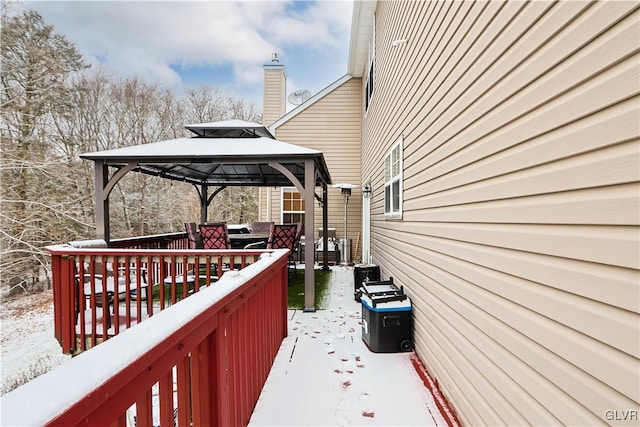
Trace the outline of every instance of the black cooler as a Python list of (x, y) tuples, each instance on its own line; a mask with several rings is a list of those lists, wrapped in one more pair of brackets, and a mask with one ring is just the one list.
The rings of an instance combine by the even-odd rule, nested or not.
[(413, 347), (411, 339), (412, 304), (410, 299), (405, 295), (402, 287), (399, 288), (393, 284), (393, 277), (386, 281), (363, 282), (361, 295), (362, 311), (362, 339), (372, 352), (389, 353), (403, 351), (411, 351)]

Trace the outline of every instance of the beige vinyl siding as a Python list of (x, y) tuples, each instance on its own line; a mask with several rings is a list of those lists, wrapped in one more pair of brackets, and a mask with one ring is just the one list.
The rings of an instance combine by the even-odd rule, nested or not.
[(284, 67), (275, 67), (273, 68), (264, 68), (264, 75), (263, 110), (263, 124), (268, 125), (274, 122), (285, 114), (286, 102), (286, 79)]
[(269, 189), (262, 187), (264, 188), (259, 188), (258, 193), (258, 216), (257, 221), (271, 221), (270, 216), (270, 212), (268, 211), (269, 201)]
[[(376, 4), (376, 92), (362, 125), (362, 179), (373, 183), (372, 214), (372, 256), (385, 277), (392, 276), (406, 288), (414, 303), (416, 350), (465, 425), (637, 425), (637, 420), (607, 420), (605, 411), (640, 410), (640, 228), (640, 117), (640, 15), (637, 2), (384, 2)], [(404, 142), (403, 219), (383, 218), (383, 157), (400, 135)], [(408, 43), (391, 48), (391, 41), (402, 38)]]
[[(304, 110), (276, 128), (276, 137), (283, 141), (322, 151), (334, 184), (341, 183), (350, 183), (358, 186), (352, 193), (347, 206), (348, 224), (348, 237), (352, 239), (352, 251), (355, 251), (356, 242), (361, 229), (361, 216), (360, 135), (361, 115), (360, 111), (361, 89), (361, 79), (354, 78), (347, 81)], [(328, 212), (329, 227), (335, 227), (338, 238), (344, 238), (344, 206), (340, 190), (330, 186), (328, 190), (329, 195)], [(316, 237), (318, 228), (322, 226), (322, 209), (318, 206), (315, 211)], [(273, 206), (275, 213), (280, 211), (279, 194), (274, 196)], [(321, 195), (322, 188), (317, 188), (317, 193)], [(358, 252), (361, 254), (361, 236)]]

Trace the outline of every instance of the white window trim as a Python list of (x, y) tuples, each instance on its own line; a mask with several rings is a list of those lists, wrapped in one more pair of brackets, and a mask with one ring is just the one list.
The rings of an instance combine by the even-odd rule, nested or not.
[[(384, 162), (383, 166), (384, 170), (384, 209), (384, 214), (385, 218), (394, 219), (401, 219), (403, 212), (403, 139), (401, 135), (384, 157)], [(399, 148), (399, 156), (398, 160), (399, 164), (399, 174), (392, 176), (387, 181), (387, 159), (392, 158), (392, 153)], [(399, 205), (397, 211), (393, 211), (393, 188), (392, 184), (396, 182), (398, 180)], [(390, 192), (389, 202), (391, 207), (387, 206), (386, 197), (386, 193), (387, 187), (390, 187)], [(389, 168), (393, 168), (392, 164)]]
[[(284, 223), (284, 216), (285, 212), (284, 207), (284, 195), (285, 191), (288, 191), (293, 190), (299, 193), (300, 194), (298, 189), (295, 187), (281, 187), (280, 202), (280, 224)], [(299, 214), (305, 215), (305, 211), (303, 210), (301, 211), (287, 210), (286, 213)]]

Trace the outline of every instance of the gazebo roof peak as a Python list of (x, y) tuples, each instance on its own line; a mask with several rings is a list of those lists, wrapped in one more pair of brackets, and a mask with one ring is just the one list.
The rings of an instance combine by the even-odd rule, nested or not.
[(234, 119), (230, 120), (186, 125), (185, 128), (194, 133), (198, 138), (249, 138), (264, 137), (274, 139), (274, 137), (264, 125), (252, 122)]

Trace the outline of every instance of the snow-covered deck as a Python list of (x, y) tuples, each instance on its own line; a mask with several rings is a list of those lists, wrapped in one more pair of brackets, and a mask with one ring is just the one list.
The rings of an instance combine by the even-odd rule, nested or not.
[(313, 313), (304, 313), (300, 310), (289, 310), (288, 336), (282, 343), (250, 421), (250, 426), (325, 426), (346, 425), (413, 426), (446, 426), (447, 422), (438, 408), (432, 395), (423, 383), (413, 363), (414, 353), (383, 354), (371, 352), (362, 341), (360, 304), (353, 299), (353, 268), (337, 266), (333, 270), (330, 295), (327, 308)]

